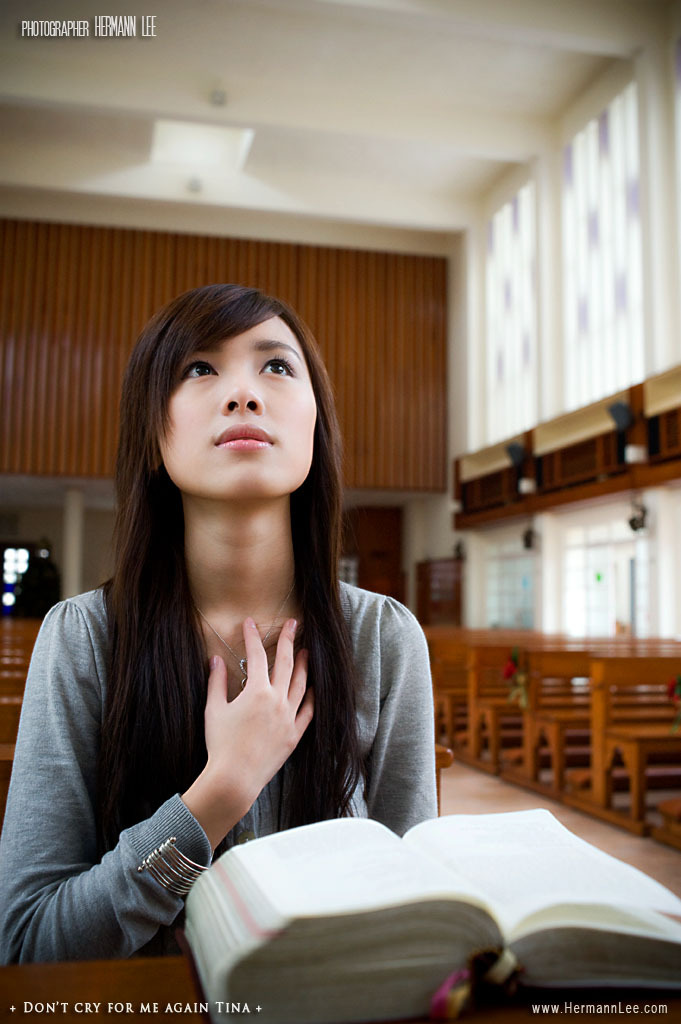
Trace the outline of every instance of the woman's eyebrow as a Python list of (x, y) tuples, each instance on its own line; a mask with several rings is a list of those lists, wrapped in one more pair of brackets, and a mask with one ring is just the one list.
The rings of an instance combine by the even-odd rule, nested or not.
[(282, 341), (276, 340), (262, 339), (254, 342), (254, 349), (257, 351), (268, 352), (274, 350), (279, 350), (284, 349), (293, 354), (302, 363), (302, 359), (298, 351), (292, 346)]

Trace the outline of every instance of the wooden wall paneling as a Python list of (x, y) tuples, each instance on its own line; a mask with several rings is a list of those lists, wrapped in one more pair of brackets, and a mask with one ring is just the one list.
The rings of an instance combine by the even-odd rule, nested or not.
[(63, 406), (69, 402), (68, 383), (64, 380), (67, 370), (62, 329), (70, 269), (68, 265), (70, 254), (70, 233), (68, 228), (57, 233), (56, 242), (56, 255), (57, 275), (56, 288), (51, 298), (53, 305), (45, 336), (40, 339), (41, 353), (46, 360), (49, 366), (47, 401), (47, 414), (49, 427), (44, 442), (45, 462), (47, 466), (52, 466), (55, 473), (62, 472), (59, 448), (57, 442), (58, 437), (63, 435)]
[[(335, 279), (332, 283), (327, 276), (323, 291), (318, 289), (310, 294), (314, 304), (309, 315), (324, 323), (323, 329), (324, 349), (330, 375), (334, 385), (339, 419), (343, 435), (344, 453), (344, 478), (349, 481), (356, 480), (354, 442), (358, 409), (358, 401), (356, 373), (349, 372), (349, 368), (355, 361), (351, 349), (356, 329), (356, 306), (351, 300), (354, 282), (353, 271), (348, 253), (340, 252), (332, 263), (328, 260), (329, 268), (335, 270)], [(318, 260), (321, 250), (317, 250), (316, 255)]]
[(115, 234), (109, 235), (101, 246), (93, 246), (92, 257), (97, 267), (96, 290), (93, 296), (92, 322), (93, 341), (99, 353), (100, 374), (97, 393), (100, 412), (98, 429), (99, 451), (92, 453), (91, 474), (106, 472), (107, 466), (113, 474), (118, 427), (118, 394), (129, 347), (123, 341), (123, 336), (137, 329), (136, 319), (140, 312), (135, 307), (135, 299), (143, 289), (150, 289), (151, 255), (148, 232), (134, 237), (129, 256), (130, 267), (127, 294), (119, 295), (120, 327), (115, 333), (113, 323), (114, 311), (110, 296), (118, 269), (116, 263)]
[[(31, 330), (31, 321), (32, 317), (30, 279), (27, 270), (28, 261), (33, 260), (42, 270), (42, 263), (37, 232), (29, 231), (25, 234), (26, 248), (25, 255), (19, 247), (17, 254), (16, 268), (23, 277), (18, 280), (16, 317), (13, 337), (15, 348), (14, 382), (11, 405), (12, 413), (12, 427), (17, 433), (17, 441), (12, 454), (19, 463), (30, 464), (31, 453), (28, 449), (22, 423), (23, 394), (28, 390), (29, 398), (28, 404), (34, 406), (34, 393), (31, 388), (27, 370), (29, 344), (20, 344), (24, 336), (27, 342), (32, 341), (33, 345), (41, 345), (41, 341)], [(16, 240), (23, 241), (21, 232)], [(40, 281), (39, 274), (36, 280)]]
[(22, 285), (16, 243), (16, 232), (10, 229), (3, 232), (3, 246), (7, 251), (6, 272), (7, 286), (3, 293), (3, 299), (0, 311), (3, 321), (3, 332), (7, 340), (2, 362), (2, 405), (1, 403), (3, 457), (7, 460), (11, 460), (11, 452), (8, 443), (13, 434), (13, 420), (15, 396), (19, 386), (17, 380), (18, 341), (20, 334), (17, 316), (21, 301), (21, 289)]
[[(363, 477), (364, 486), (372, 486), (368, 481), (375, 481), (375, 486), (385, 486), (380, 457), (381, 449), (385, 443), (385, 436), (380, 427), (380, 419), (378, 413), (378, 396), (376, 388), (379, 371), (380, 348), (378, 338), (378, 329), (376, 302), (376, 260), (373, 253), (362, 252), (358, 254), (365, 312), (365, 320), (361, 337), (356, 338), (362, 349), (362, 359), (365, 374), (364, 389), (365, 396), (364, 415), (364, 430), (362, 431)], [(356, 425), (361, 428), (361, 421)]]
[[(415, 340), (421, 356), (421, 365), (416, 384), (426, 390), (420, 382), (425, 382), (429, 385), (435, 380), (437, 369), (434, 362), (434, 339), (427, 325), (427, 319), (423, 313), (428, 309), (433, 283), (431, 261), (423, 261), (418, 265), (419, 293), (418, 312), (419, 322), (419, 335)], [(423, 396), (418, 394), (419, 404), (422, 410), (422, 421), (416, 425), (416, 433), (429, 438), (431, 442), (425, 445), (418, 466), (419, 482), (422, 487), (427, 487), (426, 482), (433, 473), (434, 463), (439, 451), (436, 447), (438, 433), (442, 431), (442, 425), (437, 420), (439, 412), (435, 400), (431, 402), (423, 401)], [(411, 445), (412, 457), (416, 457), (416, 447)]]
[(40, 295), (40, 308), (31, 332), (27, 336), (27, 344), (33, 347), (35, 354), (36, 375), (33, 388), (26, 387), (23, 398), (33, 425), (28, 443), (29, 448), (14, 471), (20, 471), (21, 466), (25, 467), (24, 472), (46, 472), (49, 465), (46, 440), (51, 431), (50, 379), (52, 375), (52, 360), (50, 350), (50, 334), (58, 288), (58, 281), (60, 270), (58, 255), (59, 236), (55, 227), (41, 234), (45, 253), (35, 257), (32, 263), (34, 274), (34, 287)]
[(406, 362), (402, 369), (408, 382), (404, 397), (404, 412), (405, 432), (403, 438), (404, 467), (409, 477), (414, 480), (417, 487), (421, 485), (422, 466), (429, 458), (425, 447), (421, 450), (418, 459), (411, 439), (418, 437), (422, 427), (424, 418), (427, 414), (420, 404), (418, 383), (424, 371), (425, 348), (428, 341), (422, 335), (419, 313), (419, 306), (423, 297), (423, 264), (415, 264), (411, 272), (411, 287), (413, 300), (408, 308), (402, 307), (402, 312), (404, 319)]
[(71, 224), (67, 230), (64, 257), (65, 271), (63, 279), (63, 291), (58, 329), (58, 339), (63, 370), (56, 382), (56, 406), (58, 413), (56, 443), (58, 473), (66, 474), (74, 470), (78, 472), (76, 445), (78, 433), (77, 416), (83, 401), (83, 383), (78, 349), (79, 345), (77, 315), (77, 294), (79, 270), (81, 266), (81, 255), (78, 237), (82, 234)]
[[(358, 443), (358, 422), (363, 412), (365, 376), (361, 358), (362, 354), (356, 343), (358, 327), (357, 265), (352, 253), (340, 252), (334, 262), (324, 250), (320, 249), (318, 253), (320, 264), (324, 266), (324, 314), (326, 318), (325, 336), (327, 341), (325, 354), (329, 360), (329, 369), (335, 384), (339, 418), (344, 440), (344, 467), (345, 479), (353, 486), (360, 486), (360, 454), (357, 449)], [(335, 289), (329, 275), (335, 267), (337, 276)]]
[[(25, 403), (19, 400), (20, 394), (15, 395), (16, 411), (20, 426), (20, 437), (17, 455), (19, 459), (28, 461), (35, 449), (36, 420), (38, 411), (37, 391), (38, 377), (40, 334), (30, 327), (27, 319), (22, 316), (21, 332), (25, 331), (26, 342), (22, 356), (23, 376), (22, 389), (26, 397)], [(36, 246), (36, 262), (43, 263), (46, 240), (44, 236), (35, 238)], [(25, 309), (28, 313), (28, 289), (24, 289)], [(36, 321), (39, 316), (40, 302), (38, 299), (34, 313)]]
[[(78, 472), (84, 475), (88, 473), (89, 454), (95, 438), (96, 424), (99, 417), (94, 401), (91, 351), (95, 343), (88, 330), (88, 320), (90, 296), (89, 281), (91, 262), (85, 249), (83, 232), (74, 233), (74, 244), (75, 264), (72, 313), (64, 326), (65, 335), (69, 340), (72, 364), (73, 405), (69, 412), (69, 442), (73, 456), (73, 462), (78, 468)], [(64, 459), (68, 462), (68, 451)]]
[[(27, 327), (29, 320), (28, 304), (29, 300), (28, 280), (22, 278), (23, 270), (21, 249), (17, 250), (13, 263), (17, 290), (10, 296), (11, 334), (11, 343), (12, 347), (8, 396), (8, 428), (13, 433), (18, 434), (14, 448), (9, 457), (15, 460), (26, 459), (25, 439), (21, 432), (21, 411), (20, 396), (27, 382), (26, 367), (28, 346), (20, 344), (22, 337), (29, 337)], [(35, 255), (35, 235), (29, 235), (26, 240), (28, 249), (27, 258)]]
[(14, 345), (11, 322), (9, 316), (14, 283), (11, 267), (15, 265), (14, 252), (14, 225), (9, 222), (0, 223), (0, 241), (1, 251), (5, 254), (3, 272), (0, 276), (0, 322), (3, 340), (3, 349), (0, 360), (0, 452), (4, 466), (9, 462), (8, 444), (10, 437), (11, 409), (11, 396), (13, 388), (13, 365)]
[(386, 464), (388, 480), (399, 480), (403, 453), (401, 441), (402, 432), (403, 404), (397, 400), (400, 386), (399, 379), (404, 373), (407, 360), (407, 347), (405, 343), (405, 327), (400, 312), (401, 296), (405, 294), (406, 285), (405, 274), (406, 259), (400, 256), (396, 256), (392, 270), (386, 266), (385, 298), (386, 320), (385, 328), (386, 342), (386, 360), (383, 370), (387, 384), (384, 395), (384, 400), (390, 425), (390, 435), (386, 441)]
[(3, 251), (0, 379), (1, 471), (77, 475), (110, 475), (113, 469), (120, 381), (132, 344), (152, 313), (179, 292), (212, 281), (236, 281), (259, 286), (285, 299), (299, 311), (317, 336), (336, 388), (340, 419), (346, 435), (346, 475), (349, 486), (436, 489), (444, 487), (445, 324), (444, 261), (420, 257), (244, 240), (7, 220), (0, 223), (0, 239)]
[(364, 388), (365, 402), (363, 407), (364, 416), (358, 420), (357, 425), (361, 439), (360, 447), (362, 452), (362, 480), (364, 486), (371, 486), (370, 481), (376, 481), (375, 486), (381, 487), (385, 486), (380, 466), (379, 451), (384, 439), (380, 435), (377, 405), (376, 383), (378, 374), (377, 357), (377, 336), (375, 260), (372, 253), (362, 252), (357, 255), (360, 266), (359, 272), (362, 283), (362, 302), (365, 309), (364, 322), (356, 343), (361, 347), (363, 364), (365, 368), (365, 379)]
[[(413, 309), (414, 325), (412, 347), (413, 363), (415, 371), (414, 380), (414, 393), (409, 405), (413, 409), (411, 434), (426, 437), (434, 410), (427, 403), (422, 401), (422, 395), (418, 393), (423, 383), (430, 379), (431, 370), (429, 360), (432, 341), (425, 327), (423, 312), (424, 305), (428, 300), (428, 266), (424, 261), (415, 268), (417, 299)], [(433, 457), (432, 444), (424, 446), (420, 460), (413, 446), (409, 446), (412, 462), (412, 471), (420, 486), (423, 486), (425, 476), (428, 472)]]

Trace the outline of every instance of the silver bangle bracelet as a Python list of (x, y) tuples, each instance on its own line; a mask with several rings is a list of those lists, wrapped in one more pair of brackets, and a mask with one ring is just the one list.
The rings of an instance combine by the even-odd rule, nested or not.
[(196, 880), (207, 868), (189, 859), (176, 847), (176, 837), (172, 836), (157, 847), (145, 858), (137, 868), (138, 872), (148, 871), (151, 876), (169, 891), (179, 896), (183, 896), (187, 894)]

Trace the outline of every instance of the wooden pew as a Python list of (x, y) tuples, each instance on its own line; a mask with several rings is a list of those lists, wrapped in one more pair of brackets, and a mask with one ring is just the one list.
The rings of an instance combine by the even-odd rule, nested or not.
[(14, 748), (25, 683), (33, 647), (41, 623), (40, 619), (19, 619), (8, 616), (0, 618), (0, 827), (3, 819), (14, 754)]
[[(475, 644), (470, 648), (468, 664), (468, 741), (465, 749), (455, 748), (455, 755), (469, 764), (496, 775), (500, 771), (501, 753), (505, 746), (518, 747), (522, 745), (522, 715), (518, 707), (509, 701), (510, 686), (503, 673), (512, 648), (506, 642), (502, 644)], [(524, 667), (525, 651), (519, 648), (520, 666)]]
[(662, 801), (658, 804), (657, 809), (662, 819), (661, 824), (651, 826), (651, 835), (657, 840), (681, 850), (681, 797)]
[(436, 778), (437, 792), (437, 802), (438, 814), (441, 814), (441, 772), (453, 764), (453, 754), (452, 750), (440, 744), (435, 744), (435, 751)]
[(496, 647), (507, 653), (517, 644), (517, 633), (498, 630), (484, 630), (439, 625), (424, 627), (430, 657), (436, 720), (436, 742), (441, 742), (452, 748), (457, 756), (459, 751), (466, 752), (468, 745), (467, 731), (469, 704), (469, 687), (468, 683), (469, 655), (473, 647)]
[(14, 746), (16, 738), (22, 701), (21, 696), (0, 696), (0, 827), (4, 816), (4, 812), (9, 784), (14, 753)]
[(467, 638), (443, 632), (439, 634), (427, 631), (433, 688), (433, 694), (435, 713), (435, 740), (453, 750), (458, 746), (466, 743), (468, 698), (467, 679), (467, 669), (469, 646)]
[(10, 744), (0, 743), (0, 831), (2, 826), (13, 761), (14, 753), (14, 743)]
[[(523, 742), (517, 757), (502, 760), (501, 775), (508, 780), (558, 799), (563, 790), (566, 767), (588, 759), (588, 750), (590, 719), (588, 678), (590, 658), (588, 651), (582, 645), (569, 649), (569, 641), (562, 646), (553, 647), (554, 640), (547, 638), (543, 648), (528, 651), (526, 667), (527, 675), (527, 705), (523, 712)], [(550, 781), (545, 778), (550, 771)]]
[[(681, 657), (677, 655), (619, 656), (596, 657), (591, 664), (591, 766), (588, 779), (589, 785), (581, 791), (568, 788), (564, 796), (565, 802), (641, 835), (649, 834), (646, 799), (655, 782), (681, 786), (681, 733), (671, 734), (674, 710), (667, 694), (668, 679), (679, 671)], [(626, 811), (613, 805), (614, 783), (617, 772), (629, 781), (629, 805)]]

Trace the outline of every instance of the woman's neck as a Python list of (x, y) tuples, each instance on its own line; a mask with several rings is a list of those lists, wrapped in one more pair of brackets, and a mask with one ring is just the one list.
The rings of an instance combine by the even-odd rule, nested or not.
[[(259, 625), (266, 628), (292, 586), (294, 578), (294, 559), (290, 523), (289, 496), (283, 499), (251, 506), (217, 505), (213, 502), (185, 501), (185, 555), (190, 586), (195, 603), (208, 618), (229, 632), (240, 631), (240, 625), (246, 616), (252, 616)], [(281, 611), (282, 615), (295, 614), (295, 595), (291, 594)]]

